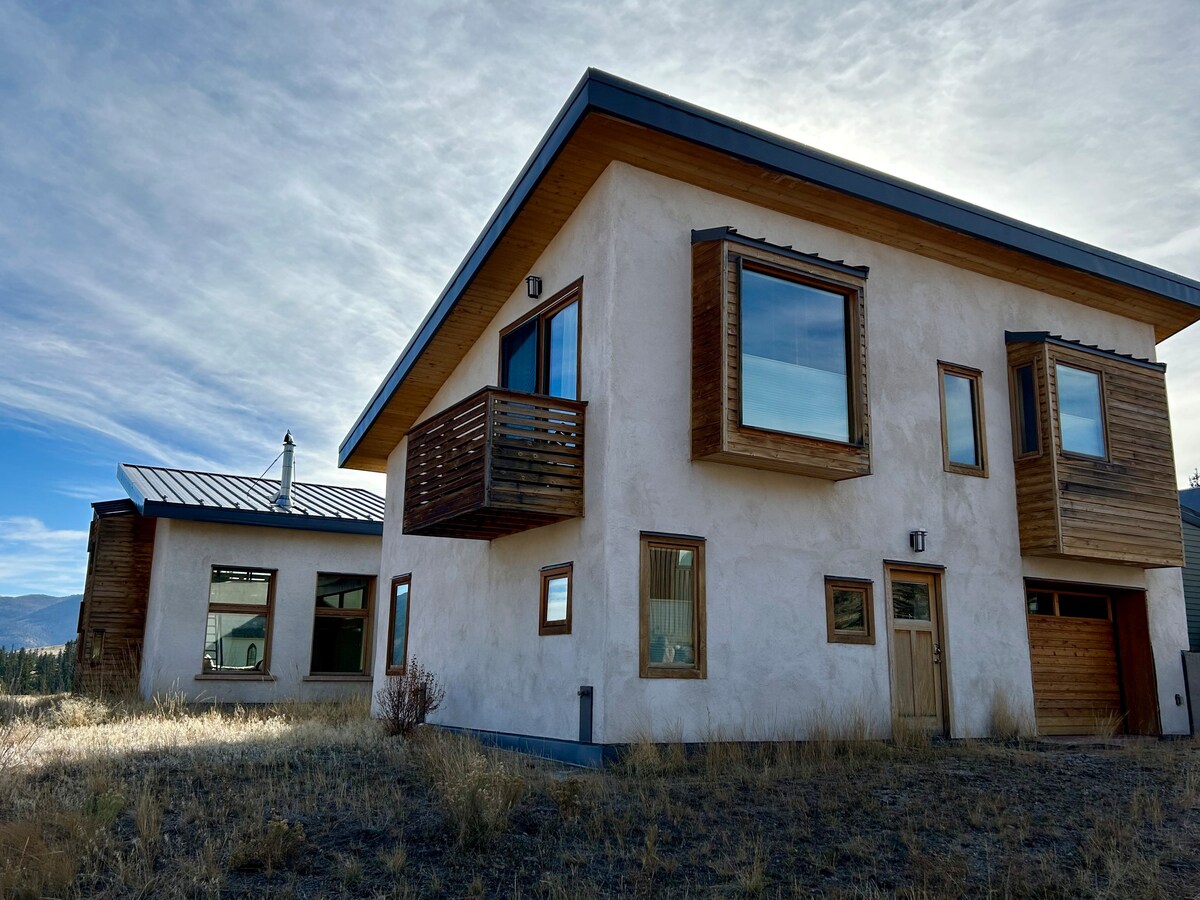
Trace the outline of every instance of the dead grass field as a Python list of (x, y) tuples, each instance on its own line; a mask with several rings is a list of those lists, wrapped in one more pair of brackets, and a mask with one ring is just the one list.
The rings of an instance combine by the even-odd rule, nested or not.
[(470, 741), (427, 730), (408, 743), (386, 736), (361, 705), (300, 705), (228, 710), (188, 708), (177, 702), (111, 706), (61, 697), (48, 699), (0, 698), (0, 894), (6, 897), (208, 897), (613, 896), (1200, 897), (1200, 744), (1167, 742), (1109, 750), (977, 741), (937, 747), (915, 738), (900, 746), (837, 740), (754, 747), (718, 743), (687, 756), (680, 747), (637, 746), (622, 765), (604, 772), (584, 772), (481, 749)]

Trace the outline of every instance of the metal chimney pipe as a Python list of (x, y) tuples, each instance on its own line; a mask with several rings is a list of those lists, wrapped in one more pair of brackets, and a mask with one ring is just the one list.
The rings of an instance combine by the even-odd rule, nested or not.
[(290, 507), (292, 503), (291, 495), (295, 470), (294, 456), (295, 444), (289, 429), (283, 440), (282, 467), (282, 476), (280, 490), (274, 504), (284, 509)]

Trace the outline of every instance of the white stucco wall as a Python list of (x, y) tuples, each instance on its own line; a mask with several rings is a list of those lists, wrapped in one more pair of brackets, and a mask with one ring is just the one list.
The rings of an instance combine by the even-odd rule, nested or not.
[[(368, 693), (370, 681), (309, 680), (317, 572), (378, 576), (381, 541), (379, 537), (159, 519), (156, 531), (140, 684), (143, 698), (170, 692), (182, 693), (190, 700), (215, 700), (219, 702), (270, 702), (287, 699), (314, 700)], [(201, 671), (212, 566), (225, 566), (276, 569), (275, 602), (270, 628), (271, 672), (275, 681), (196, 680)]]
[[(1184, 647), (1179, 571), (1021, 560), (1018, 542), (1004, 331), (1043, 330), (1153, 358), (1151, 327), (618, 164), (608, 168), (535, 267), (550, 293), (583, 274), (583, 399), (587, 400), (586, 518), (486, 543), (401, 536), (404, 443), (390, 457), (382, 584), (393, 574), (413, 573), (410, 651), (425, 659), (446, 681), (448, 698), (437, 722), (573, 739), (577, 725), (575, 690), (580, 683), (596, 685), (595, 740), (616, 743), (643, 735), (694, 740), (716, 735), (801, 736), (815, 719), (861, 711), (886, 734), (891, 703), (883, 560), (943, 565), (950, 727), (954, 735), (986, 734), (996, 691), (1032, 717), (1032, 693), (1022, 577), (1029, 575), (1148, 587), (1164, 730), (1183, 731), (1172, 696), (1183, 687), (1178, 654)], [(871, 269), (867, 299), (873, 475), (840, 483), (690, 460), (691, 229), (721, 226)], [(647, 680), (638, 677), (638, 552), (642, 530), (700, 535), (707, 539), (707, 680)], [(991, 477), (985, 479), (943, 472), (937, 360), (981, 368)], [(873, 579), (878, 640), (874, 645), (828, 644), (825, 631), (825, 575)], [(522, 289), (508, 303), (426, 411), (433, 414), (496, 379), (499, 330), (531, 307)], [(576, 562), (573, 635), (537, 637), (538, 567), (572, 559)], [(910, 552), (906, 534), (917, 527), (929, 532), (927, 553)]]

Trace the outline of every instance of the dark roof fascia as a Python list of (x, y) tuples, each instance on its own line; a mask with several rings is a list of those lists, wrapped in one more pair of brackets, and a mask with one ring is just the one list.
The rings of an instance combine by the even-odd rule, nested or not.
[(714, 228), (698, 230), (692, 229), (691, 240), (693, 244), (716, 240), (721, 240), (767, 250), (777, 255), (814, 265), (864, 280), (869, 277), (869, 266), (849, 266), (843, 261), (828, 260), (815, 253), (809, 253), (795, 250), (792, 246), (777, 245), (763, 239), (753, 238), (738, 233), (736, 229), (730, 226), (723, 226)]
[(1161, 372), (1166, 372), (1166, 363), (1153, 361), (1124, 354), (1071, 340), (1042, 331), (1030, 332), (1013, 332), (1005, 331), (1005, 344), (1024, 343), (1046, 343), (1125, 363), (1131, 364)]
[(93, 502), (91, 505), (97, 516), (104, 517), (118, 515), (125, 515), (138, 513), (138, 510), (134, 503), (128, 499), (123, 498), (114, 500)]
[(1145, 290), (1177, 302), (1200, 308), (1200, 282), (1027, 224), (814, 149), (594, 69), (587, 70), (579, 83), (396, 363), (339, 446), (339, 465), (345, 465), (368, 429), (449, 314), (454, 305), (586, 114), (593, 110), (671, 135), (789, 176), (812, 182), (977, 238), (1120, 284)]
[(383, 522), (359, 519), (311, 516), (289, 513), (272, 513), (250, 510), (234, 510), (218, 507), (204, 507), (147, 499), (129, 477), (122, 466), (117, 467), (118, 480), (127, 492), (136, 510), (143, 516), (238, 525), (250, 525), (287, 528), (299, 530), (354, 534), (383, 535)]
[(310, 516), (288, 513), (273, 513), (245, 510), (233, 510), (216, 507), (202, 507), (148, 500), (142, 506), (143, 515), (170, 519), (224, 524), (275, 527), (296, 530), (382, 536), (384, 523), (358, 519)]

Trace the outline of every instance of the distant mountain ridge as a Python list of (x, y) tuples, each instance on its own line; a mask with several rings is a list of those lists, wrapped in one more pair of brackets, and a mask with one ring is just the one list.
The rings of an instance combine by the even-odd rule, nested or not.
[(41, 594), (33, 594), (14, 597), (0, 595), (0, 647), (13, 648), (28, 648), (60, 645), (76, 637), (79, 604), (82, 599), (82, 594), (57, 597)]

